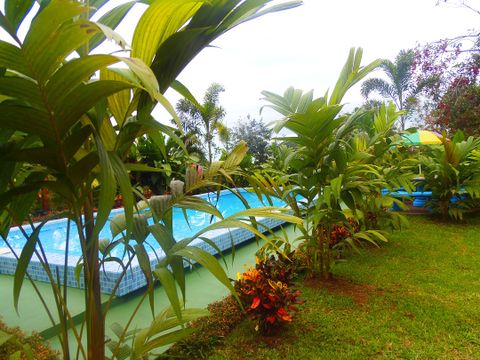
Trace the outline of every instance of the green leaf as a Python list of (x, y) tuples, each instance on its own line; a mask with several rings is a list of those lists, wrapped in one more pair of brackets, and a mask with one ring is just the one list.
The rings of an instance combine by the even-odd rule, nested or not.
[[(150, 95), (153, 99), (157, 96), (162, 96), (159, 93), (159, 88), (157, 80), (154, 74), (151, 70), (142, 60), (134, 58), (123, 58), (123, 61), (138, 78), (141, 82), (145, 89)], [(168, 102), (165, 98), (164, 102)]]
[(150, 65), (155, 54), (159, 46), (170, 36), (178, 31), (185, 23), (199, 8), (202, 4), (202, 1), (184, 0), (178, 0), (174, 2), (170, 0), (157, 0), (149, 6), (140, 19), (135, 29), (132, 42), (132, 52), (131, 56), (143, 60), (146, 64)]
[(24, 59), (22, 51), (16, 46), (11, 44), (4, 41), (0, 41), (0, 67), (7, 68), (7, 69), (14, 70), (22, 74), (30, 76), (31, 72), (29, 71)]
[(167, 228), (164, 225), (160, 224), (149, 225), (149, 230), (161, 247), (164, 252), (168, 255), (169, 251), (172, 247), (176, 243), (171, 232), (169, 232)]
[(166, 111), (170, 114), (177, 125), (179, 130), (182, 131), (182, 122), (178, 116), (170, 102), (161, 93), (157, 92), (156, 91), (153, 95), (154, 99), (163, 106)]
[(103, 228), (107, 221), (112, 208), (116, 191), (117, 185), (113, 168), (112, 163), (108, 154), (105, 150), (97, 134), (95, 136), (95, 141), (97, 146), (97, 150), (99, 158), (100, 170), (99, 179), (100, 185), (100, 189), (98, 201), (98, 209), (93, 230), (92, 238), (93, 240), (97, 239), (98, 235)]
[(167, 227), (161, 224), (155, 224), (148, 227), (151, 233), (159, 244), (162, 249), (166, 255), (169, 259), (169, 263), (172, 269), (175, 279), (179, 286), (182, 293), (183, 302), (185, 302), (186, 291), (185, 274), (184, 268), (183, 259), (179, 257), (170, 257), (172, 247), (176, 244), (175, 240), (172, 233), (167, 229)]
[(126, 229), (126, 218), (125, 213), (121, 213), (116, 215), (110, 220), (110, 229), (112, 236), (112, 238), (116, 238), (115, 237)]
[(26, 244), (23, 246), (22, 251), (17, 263), (14, 276), (13, 296), (14, 304), (15, 309), (18, 315), (18, 305), (20, 294), (24, 279), (27, 273), (27, 269), (36, 247), (37, 243), (39, 240), (38, 236), (42, 228), (47, 221), (44, 221), (36, 227), (32, 233), (28, 238)]
[(169, 270), (165, 268), (161, 267), (157, 267), (153, 272), (154, 276), (159, 280), (163, 287), (178, 320), (181, 321), (182, 319), (181, 307), (180, 302), (177, 291), (175, 280), (173, 276)]
[(8, 20), (13, 27), (17, 32), (20, 25), (32, 7), (36, 0), (5, 0), (5, 15)]
[(79, 186), (82, 182), (87, 180), (90, 176), (95, 167), (99, 164), (99, 158), (97, 153), (92, 152), (85, 155), (87, 156), (82, 157), (79, 161), (68, 167), (67, 172), (68, 179), (71, 181), (74, 186)]
[(174, 80), (171, 85), (171, 88), (178, 92), (181, 95), (186, 99), (192, 103), (195, 107), (201, 111), (204, 111), (202, 106), (188, 89), (188, 88), (179, 81), (178, 80)]
[(40, 93), (36, 84), (32, 81), (26, 78), (11, 76), (7, 77), (0, 77), (0, 94), (13, 98), (21, 100), (31, 104), (33, 106), (39, 108), (43, 106), (43, 102), (41, 98)]
[(45, 91), (50, 101), (57, 107), (64, 102), (71, 98), (70, 95), (70, 91), (74, 89), (77, 84), (89, 80), (92, 75), (97, 71), (102, 69), (119, 61), (119, 58), (111, 55), (90, 55), (69, 61), (58, 69), (49, 80), (45, 88)]
[(1, 11), (0, 12), (0, 27), (1, 27), (18, 43), (20, 43), (20, 41), (17, 36), (16, 34), (16, 30), (14, 27)]
[(124, 210), (125, 220), (125, 227), (128, 234), (132, 233), (133, 225), (132, 221), (133, 217), (133, 211), (134, 199), (132, 191), (132, 187), (130, 181), (127, 169), (122, 161), (115, 152), (109, 152), (108, 154), (116, 180), (119, 186), (123, 199)]
[(25, 133), (38, 136), (46, 142), (54, 143), (54, 133), (49, 121), (48, 114), (44, 111), (15, 105), (10, 103), (10, 105), (4, 102), (0, 104), (0, 128), (12, 129), (25, 132)]
[(183, 339), (190, 334), (195, 330), (192, 328), (187, 328), (173, 331), (163, 335), (159, 336), (140, 345), (134, 347), (134, 351), (135, 356), (139, 356), (150, 353), (151, 351), (173, 343), (175, 343)]
[(190, 246), (187, 246), (182, 249), (176, 250), (173, 255), (184, 257), (199, 263), (209, 271), (213, 275), (225, 286), (229, 289), (232, 294), (238, 299), (238, 297), (228, 277), (216, 258), (207, 252), (199, 248)]
[(331, 187), (336, 200), (338, 201), (340, 198), (340, 197), (342, 186), (343, 175), (340, 175), (336, 178), (331, 180)]
[(290, 211), (284, 208), (270, 207), (259, 207), (257, 208), (253, 208), (244, 210), (231, 215), (227, 218), (228, 220), (236, 218), (247, 217), (260, 217), (276, 219), (296, 224), (303, 224), (303, 220), (301, 218), (291, 215), (284, 213)]
[(13, 335), (7, 333), (1, 330), (0, 331), (0, 346), (1, 346), (10, 340), (13, 336)]
[(92, 126), (84, 126), (79, 129), (76, 129), (69, 134), (65, 139), (63, 143), (63, 149), (65, 158), (68, 162), (72, 159), (92, 133)]
[(145, 276), (147, 282), (149, 299), (150, 307), (153, 317), (155, 313), (154, 291), (153, 293), (154, 287), (153, 278), (150, 260), (146, 251), (143, 244), (136, 244), (134, 247), (137, 258), (141, 269)]
[[(72, 18), (79, 15), (87, 9), (78, 4), (80, 3), (65, 1), (53, 1), (49, 6), (39, 13), (33, 21), (22, 48), (25, 57), (37, 80), (43, 85), (49, 77), (59, 66), (65, 59), (70, 54), (76, 49), (88, 41), (92, 36), (100, 31), (99, 27), (91, 22), (80, 19), (70, 22)], [(44, 43), (48, 43), (48, 51), (44, 51)]]
[(82, 84), (78, 86), (72, 91), (70, 93), (70, 98), (75, 99), (75, 103), (68, 102), (64, 102), (60, 104), (54, 109), (56, 118), (61, 120), (61, 122), (57, 122), (58, 132), (63, 136), (75, 123), (79, 121), (80, 117), (93, 107), (98, 102), (106, 97), (134, 86), (126, 82), (106, 80), (98, 80), (85, 85)]
[(165, 169), (158, 168), (149, 166), (145, 164), (135, 163), (126, 163), (124, 165), (127, 171), (149, 172), (157, 172), (161, 173), (165, 172)]
[[(114, 30), (125, 17), (131, 9), (138, 1), (132, 1), (120, 5), (116, 7), (109, 11), (101, 17), (96, 22), (104, 25)], [(94, 49), (102, 43), (106, 38), (104, 32), (96, 34), (90, 39), (89, 46), (90, 51)], [(85, 53), (81, 55), (86, 55)]]
[[(107, 101), (110, 109), (119, 127), (123, 127), (125, 121), (127, 116), (130, 105), (131, 97), (131, 93), (130, 89), (118, 92), (108, 97)], [(115, 72), (108, 69), (104, 69), (100, 71), (100, 79), (105, 80), (110, 80), (123, 81), (125, 78)]]
[(199, 197), (191, 196), (185, 196), (175, 202), (175, 206), (179, 208), (193, 210), (201, 212), (210, 214), (218, 218), (223, 219), (223, 216), (219, 210), (209, 202)]
[(381, 64), (381, 60), (376, 60), (363, 67), (360, 67), (360, 63), (362, 58), (363, 52), (362, 48), (351, 48), (346, 62), (341, 72), (340, 76), (330, 97), (329, 101), (329, 105), (340, 104), (346, 92), (353, 86)]
[(208, 310), (204, 309), (193, 308), (189, 309), (183, 309), (181, 312), (181, 321), (175, 316), (173, 309), (168, 309), (166, 316), (157, 316), (154, 320), (150, 326), (148, 330), (148, 336), (152, 337), (153, 336), (162, 332), (173, 329), (184, 324), (186, 324), (200, 317), (205, 316), (209, 314)]

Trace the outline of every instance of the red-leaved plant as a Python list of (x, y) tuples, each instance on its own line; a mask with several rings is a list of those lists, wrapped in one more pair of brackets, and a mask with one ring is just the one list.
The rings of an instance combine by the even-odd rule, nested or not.
[(296, 304), (304, 303), (299, 297), (301, 292), (291, 286), (291, 281), (293, 274), (293, 268), (286, 259), (271, 257), (259, 261), (257, 257), (257, 263), (255, 268), (251, 267), (245, 271), (242, 275), (238, 274), (238, 278), (235, 284), (235, 288), (245, 308), (247, 313), (256, 323), (255, 329), (263, 334), (267, 335), (271, 334), (276, 330), (285, 324), (291, 322), (293, 318), (293, 313), (297, 311)]

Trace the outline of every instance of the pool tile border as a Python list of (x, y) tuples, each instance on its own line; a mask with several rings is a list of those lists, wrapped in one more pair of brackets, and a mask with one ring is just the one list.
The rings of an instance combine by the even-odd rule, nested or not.
[[(239, 228), (233, 229), (218, 229), (207, 232), (203, 236), (209, 239), (223, 252), (232, 248), (232, 244), (235, 246), (254, 238), (254, 234), (247, 229)], [(123, 296), (129, 293), (146, 286), (146, 280), (136, 258), (134, 258), (127, 272), (121, 281), (116, 293), (117, 296)], [(113, 263), (107, 263), (102, 268), (100, 274), (101, 291), (108, 294), (112, 292), (122, 272), (120, 265)], [(62, 286), (64, 281), (64, 265), (65, 259), (64, 255), (48, 253), (46, 255), (54, 276), (59, 278)], [(27, 269), (27, 272), (31, 278), (38, 281), (49, 282), (48, 276), (36, 255), (33, 255)], [(67, 275), (67, 287), (84, 288), (84, 280), (81, 275), (79, 284), (75, 276), (75, 268), (79, 260), (79, 256), (71, 256), (68, 258)], [(0, 255), (0, 274), (14, 275), (17, 264), (17, 260), (14, 254), (10, 253)], [(263, 225), (267, 228), (262, 230), (272, 229), (284, 223), (283, 221), (277, 219), (265, 218), (258, 218), (259, 228)], [(217, 255), (217, 251), (207, 243), (199, 239), (195, 239), (190, 245), (198, 247), (213, 255)], [(149, 253), (149, 257), (152, 268), (164, 257), (164, 253), (160, 250), (155, 253), (153, 252)], [(185, 267), (191, 266), (186, 261)], [(20, 252), (16, 255), (20, 256)]]

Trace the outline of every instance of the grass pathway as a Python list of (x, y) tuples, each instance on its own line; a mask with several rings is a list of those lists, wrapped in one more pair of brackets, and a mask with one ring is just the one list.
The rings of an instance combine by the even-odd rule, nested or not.
[(336, 265), (334, 270), (336, 281), (320, 286), (316, 284), (300, 285), (305, 302), (291, 326), (277, 339), (262, 339), (253, 331), (250, 323), (245, 322), (226, 339), (224, 347), (218, 349), (211, 359), (396, 359), (480, 359), (480, 216), (465, 224), (444, 224), (423, 216), (410, 217), (410, 228), (393, 234), (389, 243), (380, 249), (370, 249), (352, 257), (346, 262)]

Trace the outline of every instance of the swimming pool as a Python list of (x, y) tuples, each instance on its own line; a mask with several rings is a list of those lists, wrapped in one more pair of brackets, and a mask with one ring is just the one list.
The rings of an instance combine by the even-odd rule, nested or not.
[[(67, 224), (66, 218), (48, 222), (42, 229), (39, 236), (47, 256), (50, 265), (56, 267), (61, 279), (63, 279), (63, 266), (65, 259)], [(208, 214), (187, 210), (188, 224), (181, 209), (174, 209), (173, 216), (174, 236), (177, 241), (191, 236), (217, 219)], [(244, 229), (221, 229), (208, 232), (205, 236), (209, 238), (223, 251), (229, 249), (233, 244), (237, 245), (253, 237), (252, 233)], [(228, 191), (222, 191), (217, 204), (217, 198), (215, 194), (203, 194), (199, 196), (215, 204), (222, 215), (227, 217), (246, 208), (235, 195)], [(68, 268), (68, 286), (83, 287), (83, 276), (78, 285), (74, 275), (74, 269), (81, 255), (81, 250), (76, 227), (71, 223), (70, 234)], [(135, 259), (132, 263), (132, 268), (123, 279), (117, 293), (120, 297), (145, 285), (146, 283), (137, 261)], [(101, 274), (101, 281), (102, 291), (107, 293), (111, 292), (121, 272), (120, 265), (113, 263), (107, 263)], [(12, 228), (7, 239), (18, 256), (26, 241), (19, 228)], [(11, 274), (15, 273), (16, 260), (13, 253), (0, 255), (0, 273)], [(49, 281), (38, 260), (33, 257), (28, 270), (31, 277), (41, 281)], [(146, 240), (152, 248), (149, 255), (153, 267), (157, 262), (157, 256), (161, 259), (163, 253), (151, 235)], [(269, 206), (268, 202), (259, 200), (257, 196), (242, 189), (241, 194), (247, 201), (250, 207)], [(212, 247), (198, 238), (193, 244), (213, 254), (217, 253)], [(281, 224), (281, 221), (273, 219), (259, 219), (262, 224), (269, 228), (273, 228)], [(101, 232), (99, 238), (111, 239), (109, 221)], [(280, 199), (273, 199), (273, 205), (280, 207), (285, 205)], [(112, 210), (111, 217), (121, 213), (122, 209)], [(124, 249), (116, 248), (117, 253), (111, 255), (120, 255)], [(0, 249), (7, 245), (0, 239)]]

